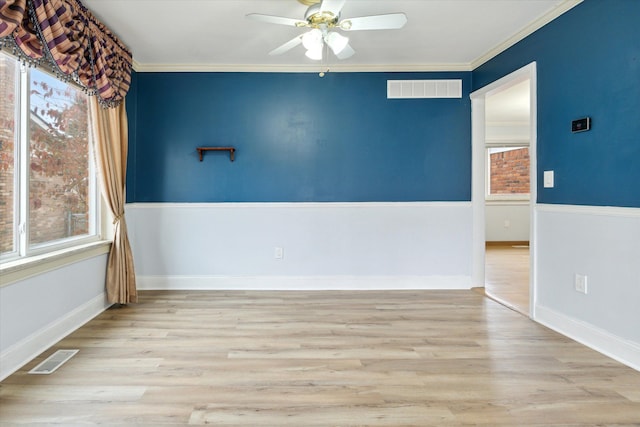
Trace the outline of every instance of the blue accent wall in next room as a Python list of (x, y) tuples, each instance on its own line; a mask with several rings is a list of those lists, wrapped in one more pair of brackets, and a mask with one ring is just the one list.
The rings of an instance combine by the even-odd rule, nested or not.
[[(605, 206), (640, 207), (640, 0), (585, 0), (585, 1), (477, 69), (473, 73), (474, 91), (533, 61), (537, 63), (537, 120), (538, 202), (545, 203)], [(571, 120), (590, 116), (593, 130), (571, 134)], [(543, 188), (543, 174), (544, 170), (555, 170), (555, 188)]]
[[(130, 138), (128, 202), (349, 202), (372, 201), (469, 201), (471, 190), (471, 132), (469, 91), (471, 87), (471, 72), (442, 73), (328, 73), (321, 79), (317, 73), (136, 73), (130, 97), (135, 97), (135, 111), (129, 111)], [(386, 99), (387, 79), (463, 79), (463, 97), (459, 99)], [(232, 146), (236, 148), (235, 161), (231, 163), (227, 152), (205, 153), (202, 163), (198, 160), (197, 146)]]

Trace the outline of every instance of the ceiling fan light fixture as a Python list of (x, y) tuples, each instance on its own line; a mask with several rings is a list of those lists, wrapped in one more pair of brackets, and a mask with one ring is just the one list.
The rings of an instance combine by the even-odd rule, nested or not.
[(323, 45), (323, 37), (322, 32), (318, 29), (313, 29), (302, 36), (302, 42), (304, 47), (308, 50), (321, 50)]
[(323, 53), (322, 50), (323, 50), (321, 45), (319, 48), (315, 49), (308, 49), (305, 54), (309, 59), (316, 60), (322, 60)]
[(342, 35), (336, 32), (330, 32), (325, 39), (327, 43), (334, 53), (336, 55), (340, 54), (345, 48), (349, 42), (349, 38)]

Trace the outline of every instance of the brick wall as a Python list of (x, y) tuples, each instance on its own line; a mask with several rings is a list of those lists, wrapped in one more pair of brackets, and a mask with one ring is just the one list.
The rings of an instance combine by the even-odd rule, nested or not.
[(528, 148), (519, 148), (490, 154), (490, 178), (490, 194), (528, 194), (530, 190), (530, 165), (529, 152)]

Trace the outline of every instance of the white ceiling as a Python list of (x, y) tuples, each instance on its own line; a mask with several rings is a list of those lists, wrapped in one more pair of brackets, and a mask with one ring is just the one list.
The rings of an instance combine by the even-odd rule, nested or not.
[(497, 93), (487, 96), (485, 103), (485, 119), (488, 125), (503, 125), (507, 123), (512, 123), (528, 126), (530, 118), (530, 81), (527, 79)]
[[(256, 22), (245, 19), (247, 13), (258, 13), (302, 19), (307, 7), (294, 0), (82, 0), (84, 4), (120, 38), (133, 52), (136, 69), (140, 71), (172, 70), (181, 71), (264, 71), (316, 71), (323, 65), (305, 58), (304, 49), (300, 46), (280, 56), (269, 56), (268, 52), (305, 31), (298, 28)], [(408, 22), (403, 29), (397, 30), (349, 32), (350, 42), (357, 54), (341, 62), (331, 55), (328, 64), (333, 70), (356, 71), (399, 71), (470, 70), (577, 4), (582, 0), (347, 0), (342, 12), (342, 18), (401, 12), (407, 14)]]

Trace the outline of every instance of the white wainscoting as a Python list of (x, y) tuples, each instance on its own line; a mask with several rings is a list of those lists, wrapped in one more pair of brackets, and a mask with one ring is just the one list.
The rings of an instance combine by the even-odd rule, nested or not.
[(137, 289), (150, 290), (264, 290), (302, 290), (306, 291), (323, 290), (358, 290), (421, 289), (469, 289), (469, 276), (463, 276), (302, 276), (149, 276), (138, 276)]
[[(547, 205), (541, 204), (536, 207), (537, 225), (536, 256), (537, 264), (537, 283), (535, 309), (535, 319), (555, 330), (640, 371), (640, 209), (584, 206)], [(587, 294), (580, 293), (575, 290), (575, 273), (587, 276)]]
[[(134, 257), (139, 289), (272, 289), (307, 290), (330, 289), (468, 289), (471, 285), (471, 262), (472, 212), (470, 202), (410, 202), (406, 203), (212, 203), (174, 204), (166, 203), (132, 204), (126, 206), (127, 220)], [(283, 259), (275, 259), (275, 248), (283, 248)]]
[(529, 202), (489, 201), (485, 202), (485, 218), (486, 226), (485, 237), (486, 241), (494, 242), (505, 241), (530, 241), (530, 207)]
[(102, 312), (111, 304), (106, 303), (105, 284), (107, 254), (103, 254), (0, 287), (0, 380), (5, 378), (55, 343)]

